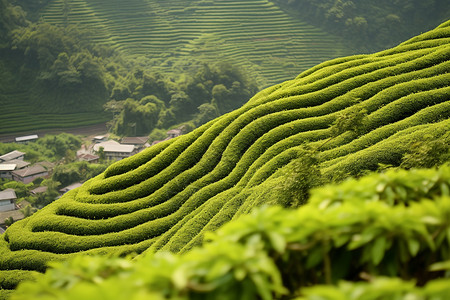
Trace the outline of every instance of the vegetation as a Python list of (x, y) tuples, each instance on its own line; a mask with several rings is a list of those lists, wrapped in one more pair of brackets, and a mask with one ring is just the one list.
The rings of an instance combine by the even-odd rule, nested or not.
[(187, 122), (192, 124), (191, 127), (197, 127), (225, 113), (232, 111), (246, 102), (257, 90), (255, 82), (239, 69), (227, 63), (222, 62), (211, 65), (198, 66), (196, 74), (184, 76), (183, 80), (174, 82), (169, 78), (157, 73), (151, 74), (141, 69), (136, 71), (113, 90), (113, 99), (105, 104), (105, 109), (113, 113), (113, 118), (110, 124), (112, 132), (121, 135), (137, 136), (146, 135), (154, 130), (167, 128)]
[[(0, 103), (4, 120), (0, 134), (5, 134), (52, 128), (68, 128), (107, 122), (112, 132), (119, 135), (148, 135), (154, 130), (168, 129), (186, 124), (192, 128), (198, 126), (240, 106), (259, 89), (290, 79), (300, 72), (328, 59), (357, 52), (391, 47), (401, 41), (426, 29), (434, 27), (448, 15), (448, 5), (445, 0), (415, 1), (360, 1), (356, 4), (351, 1), (311, 1), (303, 0), (253, 1), (229, 0), (212, 1), (198, 0), (143, 1), (67, 0), (42, 1), (20, 0), (12, 1), (2, 0), (0, 6)], [(328, 34), (314, 26), (320, 26), (332, 33)], [(350, 48), (343, 41), (351, 39)], [(305, 20), (316, 25), (310, 26), (301, 20)], [(300, 7), (300, 16), (293, 13)]]
[[(241, 107), (206, 123), (189, 133), (156, 145), (134, 156), (112, 164), (101, 174), (24, 220), (13, 224), (0, 239), (0, 267), (10, 287), (22, 280), (15, 272), (44, 272), (49, 261), (62, 261), (81, 254), (120, 255), (163, 252), (187, 253), (180, 257), (167, 256), (165, 261), (176, 263), (179, 259), (192, 261), (204, 255), (188, 251), (203, 242), (206, 233), (267, 203), (294, 207), (304, 204), (309, 195), (309, 189), (317, 185), (341, 180), (351, 176), (359, 177), (390, 165), (411, 168), (428, 164), (427, 158), (420, 159), (420, 153), (435, 153), (448, 150), (449, 112), (449, 51), (450, 23), (446, 22), (435, 29), (409, 40), (394, 48), (374, 54), (345, 57), (326, 62), (304, 72), (295, 79), (266, 89), (258, 93)], [(295, 295), (300, 283), (307, 285), (333, 282), (337, 277), (352, 280), (361, 272), (376, 276), (398, 276), (404, 280), (416, 278), (419, 283), (425, 283), (434, 278), (432, 273), (414, 270), (415, 266), (432, 265), (448, 259), (445, 213), (448, 200), (448, 168), (442, 168), (434, 177), (424, 172), (420, 176), (433, 179), (420, 182), (430, 188), (410, 190), (409, 186), (381, 188), (378, 178), (376, 192), (382, 201), (349, 201), (342, 205), (315, 204), (314, 197), (296, 213), (274, 209), (260, 212), (267, 227), (274, 222), (288, 222), (275, 228), (295, 228), (282, 238), (276, 235), (268, 240), (240, 233), (237, 238), (245, 249), (247, 243), (256, 243), (247, 252), (236, 249), (218, 253), (248, 253), (235, 256), (237, 264), (248, 263), (245, 270), (236, 269), (236, 278), (252, 282), (250, 290), (265, 298), (273, 292), (283, 294), (286, 288)], [(284, 245), (300, 243), (309, 247), (303, 252), (292, 254), (302, 268), (293, 268), (291, 272), (303, 272), (300, 281), (288, 282), (290, 272), (282, 283), (273, 268), (283, 263), (279, 259), (292, 257)], [(245, 257), (253, 252), (257, 260), (272, 261), (260, 249), (266, 249), (270, 255), (276, 253), (273, 267), (261, 271), (266, 275), (247, 275), (254, 261)], [(330, 257), (341, 253), (351, 253), (356, 262), (343, 268), (332, 264)], [(194, 286), (189, 276), (178, 273), (163, 278), (181, 278), (178, 286), (185, 292)], [(430, 200), (389, 207), (399, 201), (408, 201), (422, 196)], [(360, 229), (375, 230), (373, 226), (378, 226), (375, 232), (362, 240)], [(221, 267), (217, 266), (217, 273), (204, 280), (221, 280)], [(351, 214), (351, 218), (341, 219), (331, 216), (340, 213)], [(434, 163), (445, 161), (449, 153), (443, 153)], [(153, 269), (168, 273), (173, 267), (158, 267)], [(318, 227), (312, 231), (301, 231), (307, 224)], [(331, 256), (323, 255), (322, 249), (332, 251)], [(376, 222), (381, 216), (391, 223)], [(332, 263), (340, 264), (348, 254)], [(386, 238), (399, 238), (398, 244)], [(268, 217), (279, 213), (281, 219)], [(149, 275), (148, 280), (162, 277)], [(315, 178), (307, 183), (303, 178)], [(261, 285), (270, 290), (260, 290)], [(365, 186), (363, 192), (370, 192)]]
[(43, 161), (58, 162), (69, 162), (74, 160), (76, 156), (76, 152), (81, 146), (82, 141), (80, 137), (66, 133), (62, 133), (57, 135), (46, 135), (40, 138), (35, 142), (27, 144), (7, 143), (0, 143), (0, 152), (2, 155), (15, 150), (21, 151), (25, 153), (25, 160), (32, 163)]
[[(91, 164), (85, 161), (75, 162), (76, 152), (81, 146), (81, 141), (80, 137), (65, 133), (57, 135), (47, 135), (30, 144), (0, 143), (0, 154), (5, 154), (14, 150), (19, 150), (26, 153), (25, 160), (34, 163), (48, 161), (56, 164), (51, 177), (47, 179), (37, 178), (28, 184), (6, 179), (1, 179), (0, 184), (0, 190), (4, 190), (9, 188), (14, 189), (18, 199), (17, 202), (22, 206), (21, 210), (26, 218), (27, 217), (57, 199), (60, 195), (59, 189), (76, 182), (83, 182), (98, 175), (106, 169), (110, 162), (105, 162), (98, 164)], [(33, 190), (40, 187), (46, 187), (45, 191), (36, 194), (32, 193)], [(6, 222), (9, 227), (14, 220), (11, 218)], [(29, 205), (22, 205), (28, 201)]]
[[(334, 39), (311, 27), (290, 18), (278, 8), (264, 0), (252, 1), (244, 7), (238, 2), (211, 3), (198, 0), (183, 4), (180, 12), (180, 3), (154, 1), (147, 3), (139, 0), (129, 1), (61, 1), (14, 1), (2, 0), (0, 32), (0, 103), (5, 122), (0, 130), (0, 134), (22, 132), (39, 129), (76, 127), (110, 121), (112, 132), (121, 135), (147, 135), (155, 129), (167, 129), (187, 122), (193, 128), (241, 105), (255, 93), (257, 89), (292, 77), (298, 72), (324, 60), (346, 52)], [(284, 42), (293, 44), (289, 54), (278, 43), (280, 30), (285, 30)], [(244, 26), (231, 15), (247, 13), (248, 26)], [(217, 13), (230, 20), (215, 25)], [(118, 102), (124, 110), (120, 115), (110, 102)], [(182, 18), (163, 17), (181, 13)], [(305, 41), (311, 39), (316, 43), (305, 46)], [(134, 17), (130, 20), (126, 11)], [(267, 29), (255, 30), (262, 26)]]
[(357, 1), (343, 0), (327, 0), (323, 1), (309, 0), (276, 0), (275, 2), (282, 6), (288, 12), (295, 12), (298, 17), (320, 27), (333, 34), (342, 37), (359, 51), (378, 51), (395, 46), (402, 41), (432, 28), (442, 22), (446, 21), (450, 12), (450, 4), (444, 0), (437, 0), (423, 1), (419, 0), (401, 1), (389, 1), (385, 0), (379, 1), (361, 0)]
[(203, 246), (179, 255), (163, 252), (138, 256), (134, 260), (115, 257), (95, 256), (76, 256), (68, 262), (56, 263), (43, 275), (36, 276), (37, 282), (21, 283), (11, 299), (29, 299), (37, 297), (44, 299), (96, 299), (100, 296), (117, 299), (277, 299), (281, 297), (303, 299), (446, 299), (450, 290), (450, 239), (449, 232), (450, 198), (450, 164), (436, 169), (390, 170), (383, 174), (373, 173), (358, 180), (354, 179), (313, 190), (310, 202), (296, 210), (289, 210), (276, 206), (259, 208), (227, 224), (214, 233), (209, 233)]

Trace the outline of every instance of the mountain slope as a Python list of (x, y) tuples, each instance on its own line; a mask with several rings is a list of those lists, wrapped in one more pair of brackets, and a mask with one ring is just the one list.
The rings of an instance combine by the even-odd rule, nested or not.
[(251, 70), (262, 88), (293, 77), (298, 74), (298, 70), (304, 70), (325, 60), (350, 53), (337, 39), (312, 26), (296, 20), (270, 1), (266, 0), (226, 0), (212, 1), (196, 0), (192, 1), (180, 0), (159, 1), (155, 0), (148, 1), (140, 0), (125, 1), (111, 0), (72, 0), (66, 7), (63, 0), (52, 0), (42, 14), (44, 20), (56, 24), (81, 24), (92, 29), (96, 40), (100, 43), (108, 44), (126, 54), (133, 56), (146, 56), (156, 60), (155, 68), (167, 73), (173, 72), (173, 64), (194, 58), (210, 62), (221, 60), (228, 60), (235, 64)]
[[(266, 89), (257, 94), (239, 109), (222, 116), (183, 136), (151, 147), (142, 153), (114, 164), (103, 173), (30, 217), (11, 226), (0, 240), (0, 269), (10, 285), (3, 284), (2, 288), (11, 288), (14, 282), (29, 275), (28, 271), (44, 271), (49, 260), (60, 260), (81, 253), (123, 253), (164, 250), (184, 251), (201, 241), (203, 232), (211, 230), (261, 204), (261, 193), (271, 195), (276, 203), (276, 192), (270, 189), (272, 183), (285, 180), (286, 170), (307, 142), (309, 147), (319, 150), (318, 163), (324, 177), (334, 178), (343, 174), (356, 175), (366, 170), (376, 169), (379, 164), (397, 164), (408, 150), (409, 144), (427, 137), (438, 138), (448, 134), (450, 127), (450, 73), (450, 21), (431, 31), (410, 40), (392, 49), (373, 54), (340, 58), (323, 63), (301, 74), (295, 79)], [(336, 136), (332, 124), (338, 119), (355, 111), (367, 113), (357, 133), (348, 131)]]

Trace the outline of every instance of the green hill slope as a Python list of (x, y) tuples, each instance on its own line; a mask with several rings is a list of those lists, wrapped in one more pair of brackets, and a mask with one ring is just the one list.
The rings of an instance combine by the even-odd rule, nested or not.
[[(450, 21), (433, 30), (414, 38), (392, 49), (373, 54), (340, 58), (323, 63), (301, 74), (295, 79), (266, 89), (257, 94), (239, 109), (222, 116), (183, 136), (151, 147), (142, 153), (114, 164), (103, 173), (30, 217), (11, 226), (0, 240), (0, 268), (5, 279), (1, 288), (8, 289), (21, 279), (29, 277), (32, 271), (44, 271), (49, 260), (61, 260), (80, 253), (123, 253), (164, 250), (177, 252), (186, 250), (200, 242), (205, 231), (211, 230), (261, 204), (262, 194), (271, 196), (273, 201), (278, 201), (273, 184), (285, 181), (288, 168), (307, 141), (310, 148), (319, 149), (318, 164), (323, 175), (327, 178), (359, 174), (365, 170), (374, 170), (381, 164), (398, 164), (412, 142), (442, 137), (450, 131), (450, 100)], [(345, 132), (336, 137), (332, 124), (343, 117), (362, 111), (368, 112), (357, 132)]]
[(260, 86), (265, 87), (291, 78), (299, 72), (326, 60), (349, 53), (347, 49), (335, 38), (314, 27), (301, 22), (287, 14), (269, 0), (227, 0), (211, 1), (199, 0), (189, 1), (183, 0), (153, 1), (137, 0), (128, 1), (108, 0), (78, 0), (68, 1), (67, 7), (63, 0), (53, 0), (43, 12), (43, 19), (54, 24), (82, 24), (92, 29), (98, 42), (108, 44), (128, 55), (137, 56), (146, 55), (156, 60), (155, 67), (166, 73), (173, 72), (172, 65), (187, 59), (199, 58), (205, 61), (227, 60), (252, 71)]

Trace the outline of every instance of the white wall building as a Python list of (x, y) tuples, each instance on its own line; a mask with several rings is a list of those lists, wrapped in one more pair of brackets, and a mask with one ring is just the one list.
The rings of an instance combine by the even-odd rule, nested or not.
[(12, 189), (7, 189), (3, 191), (0, 191), (0, 211), (10, 211), (15, 210), (15, 201), (17, 198), (17, 197), (14, 190)]
[(100, 148), (103, 148), (103, 151), (107, 160), (120, 160), (124, 158), (129, 157), (133, 155), (137, 152), (134, 145), (123, 145), (113, 140), (110, 140), (105, 142), (99, 143), (94, 145), (93, 150), (97, 153), (99, 152)]

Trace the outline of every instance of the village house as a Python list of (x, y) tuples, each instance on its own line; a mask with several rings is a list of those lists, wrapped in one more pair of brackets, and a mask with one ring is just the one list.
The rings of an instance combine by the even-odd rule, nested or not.
[(99, 153), (101, 147), (102, 148), (105, 155), (106, 160), (120, 160), (124, 158), (129, 157), (137, 153), (135, 149), (134, 145), (123, 145), (114, 140), (110, 140), (105, 142), (99, 143), (94, 145), (93, 149), (95, 153)]
[(170, 139), (180, 136), (182, 132), (181, 129), (172, 129), (167, 132), (168, 139)]
[(3, 162), (5, 162), (13, 160), (24, 160), (25, 153), (15, 150), (0, 156), (0, 163)]
[(100, 136), (96, 136), (92, 138), (92, 142), (95, 143), (99, 143), (106, 142), (108, 140), (108, 136), (106, 135), (98, 135)]
[(22, 160), (14, 159), (12, 160), (0, 163), (0, 178), (8, 179), (12, 180), (12, 172), (16, 170), (22, 169), (30, 165), (30, 163)]
[(2, 211), (2, 212), (15, 210), (15, 201), (17, 198), (14, 189), (7, 189), (3, 191), (0, 191), (0, 211)]
[(150, 145), (148, 142), (148, 137), (123, 137), (121, 141), (121, 144), (126, 145), (132, 145), (136, 148), (134, 149), (139, 152), (144, 149), (150, 146)]
[(64, 194), (72, 190), (81, 186), (82, 186), (82, 183), (78, 182), (77, 182), (75, 183), (74, 183), (59, 190), (60, 193), (63, 194)]
[(31, 182), (36, 178), (43, 177), (48, 177), (50, 173), (48, 169), (43, 166), (39, 164), (36, 164), (36, 165), (22, 169), (18, 170), (12, 172), (12, 178), (13, 180), (27, 184)]
[(179, 136), (182, 134), (182, 130), (180, 129), (174, 129), (167, 131), (167, 137), (163, 140), (157, 140), (152, 142), (152, 146), (164, 141), (166, 141)]
[(48, 188), (47, 186), (40, 186), (30, 191), (31, 194), (36, 195), (41, 194), (47, 192)]
[(9, 164), (3, 163), (1, 164), (0, 165), (0, 178), (5, 179), (12, 179), (12, 173), (16, 168), (16, 164)]
[(15, 142), (21, 144), (27, 144), (31, 142), (35, 142), (38, 138), (38, 135), (34, 134), (35, 135), (31, 135), (18, 137), (15, 138)]
[(99, 163), (99, 158), (101, 158), (97, 155), (89, 153), (80, 153), (76, 155), (78, 156), (77, 157), (78, 161), (86, 161), (90, 163)]

